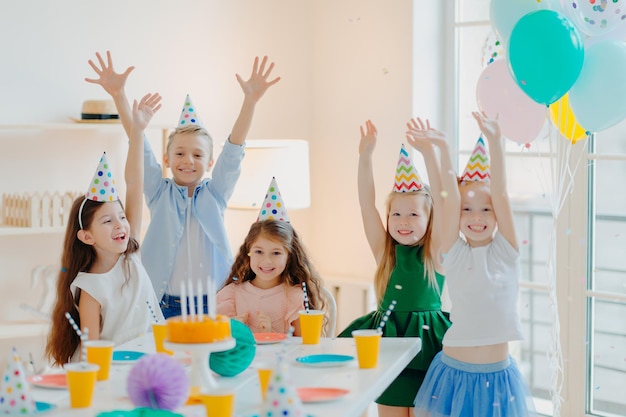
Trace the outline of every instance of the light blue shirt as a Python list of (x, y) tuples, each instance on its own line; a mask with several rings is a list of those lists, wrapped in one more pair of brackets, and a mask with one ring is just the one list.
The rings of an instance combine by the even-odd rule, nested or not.
[[(162, 170), (148, 142), (144, 137), (144, 193), (151, 217), (144, 240), (141, 245), (142, 262), (149, 275), (157, 297), (162, 298), (172, 275), (177, 252), (185, 228), (188, 194), (187, 187), (177, 185), (172, 178), (162, 178)], [(192, 215), (196, 217), (206, 239), (208, 251), (204, 259), (196, 259), (192, 261), (208, 265), (215, 288), (220, 288), (229, 272), (233, 259), (224, 222), (224, 212), (240, 174), (241, 163), (243, 159), (245, 145), (235, 145), (227, 141), (214, 166), (211, 179), (204, 179), (194, 190), (191, 205)]]

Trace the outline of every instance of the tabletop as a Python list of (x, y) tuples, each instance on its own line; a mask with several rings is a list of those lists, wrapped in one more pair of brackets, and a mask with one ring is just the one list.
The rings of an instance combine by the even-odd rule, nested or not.
[[(297, 388), (341, 388), (350, 392), (340, 397), (317, 402), (304, 402), (306, 414), (315, 417), (359, 417), (396, 377), (420, 350), (422, 341), (418, 338), (382, 338), (378, 366), (373, 369), (359, 369), (356, 357), (356, 350), (353, 338), (323, 338), (319, 345), (302, 345), (301, 338), (293, 337), (281, 343), (257, 345), (256, 354), (251, 367), (234, 377), (215, 376), (218, 386), (235, 390), (235, 417), (252, 417), (258, 415), (261, 407), (261, 395), (255, 364), (274, 360), (277, 352), (281, 352), (289, 367), (289, 375)], [(95, 416), (101, 411), (128, 410), (135, 408), (126, 395), (126, 379), (135, 361), (113, 363), (108, 381), (101, 381), (96, 384), (93, 403), (89, 409), (69, 409), (69, 392), (65, 389), (52, 389), (33, 386), (32, 390), (36, 400), (57, 406), (44, 414), (49, 417), (66, 416)], [(299, 363), (296, 358), (317, 354), (334, 354), (350, 356), (355, 358), (331, 367), (321, 367)], [(149, 333), (115, 348), (116, 351), (143, 352), (147, 354), (155, 352), (153, 336)], [(206, 417), (203, 405), (186, 405), (175, 411), (187, 417)], [(181, 351), (174, 356), (189, 368), (189, 358)]]

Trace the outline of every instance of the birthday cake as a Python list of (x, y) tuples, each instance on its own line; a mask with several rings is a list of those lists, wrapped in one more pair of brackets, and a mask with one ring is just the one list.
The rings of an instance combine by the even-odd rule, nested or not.
[(192, 320), (189, 316), (184, 318), (180, 316), (171, 317), (166, 320), (167, 334), (166, 338), (168, 342), (173, 343), (189, 344), (212, 343), (224, 341), (232, 339), (230, 322), (230, 318), (223, 315), (217, 315), (213, 318), (207, 315), (202, 316), (194, 316)]

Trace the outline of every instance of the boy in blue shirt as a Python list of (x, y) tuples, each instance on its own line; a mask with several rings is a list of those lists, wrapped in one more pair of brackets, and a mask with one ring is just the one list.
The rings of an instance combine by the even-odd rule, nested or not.
[[(244, 143), (250, 128), (256, 104), (268, 89), (279, 81), (280, 77), (268, 80), (274, 65), (265, 56), (260, 63), (258, 56), (254, 62), (252, 73), (247, 81), (237, 74), (237, 79), (244, 93), (244, 100), (238, 117), (218, 159), (214, 162), (212, 138), (195, 112), (195, 108), (188, 95), (177, 127), (169, 136), (163, 159), (165, 166), (171, 169), (172, 178), (163, 178), (161, 168), (148, 142), (144, 137), (144, 194), (152, 217), (142, 245), (142, 261), (151, 279), (157, 296), (161, 297), (161, 307), (165, 318), (181, 314), (180, 301), (181, 284), (191, 278), (205, 282), (207, 276), (211, 277), (214, 288), (219, 288), (227, 276), (233, 260), (224, 223), (224, 211), (239, 177), (241, 162), (244, 156)], [(114, 100), (123, 126), (128, 134), (131, 120), (130, 108), (124, 89), (127, 78), (135, 67), (129, 67), (124, 73), (115, 73), (110, 53), (107, 50), (107, 62), (96, 52), (99, 66), (90, 59), (89, 64), (100, 78), (96, 79), (85, 78), (87, 82), (101, 85)], [(203, 178), (205, 173), (212, 169), (212, 178)], [(208, 306), (205, 294), (202, 306)]]

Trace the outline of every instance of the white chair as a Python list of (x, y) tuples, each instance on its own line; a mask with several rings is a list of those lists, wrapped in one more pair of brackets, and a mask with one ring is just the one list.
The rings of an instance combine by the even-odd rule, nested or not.
[(324, 287), (323, 286), (322, 291), (324, 293), (326, 306), (325, 307), (327, 319), (323, 332), (326, 337), (336, 337), (337, 313), (337, 306), (335, 298), (332, 293), (328, 288)]

